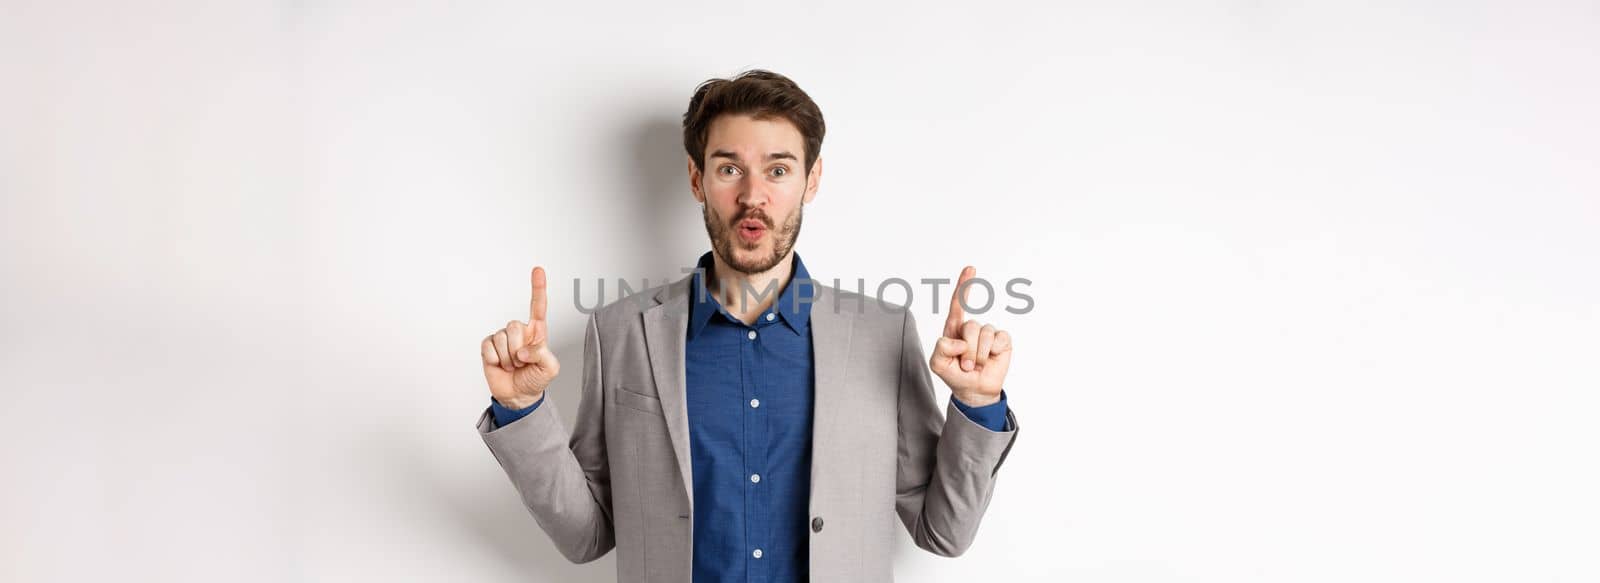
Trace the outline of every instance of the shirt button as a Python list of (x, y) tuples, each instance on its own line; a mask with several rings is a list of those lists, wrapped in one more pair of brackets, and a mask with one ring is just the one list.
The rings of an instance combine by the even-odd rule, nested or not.
[(761, 558), (763, 553), (761, 549), (756, 549), (752, 551), (752, 556), (757, 559)]
[(760, 402), (759, 399), (751, 399), (750, 402), (750, 407), (754, 408), (758, 408), (760, 406)]
[(750, 478), (751, 482), (754, 483), (759, 483), (761, 478), (760, 478), (759, 474), (752, 474)]
[(766, 321), (770, 321), (774, 320), (776, 316), (772, 313), (768, 313), (767, 315), (766, 313)]
[(811, 523), (811, 527), (814, 533), (819, 533), (822, 531), (824, 523), (822, 517), (815, 517)]
[(747, 337), (751, 340), (755, 340), (757, 337), (757, 332), (753, 330), (752, 330), (747, 333)]

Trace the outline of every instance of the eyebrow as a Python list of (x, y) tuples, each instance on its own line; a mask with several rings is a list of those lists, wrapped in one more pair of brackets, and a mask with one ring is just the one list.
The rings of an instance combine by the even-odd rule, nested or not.
[[(727, 158), (736, 161), (740, 161), (740, 157), (735, 153), (725, 150), (716, 150), (710, 154), (710, 158)], [(798, 160), (797, 156), (787, 151), (781, 151), (772, 153), (767, 155), (768, 160), (788, 159), (789, 160)]]

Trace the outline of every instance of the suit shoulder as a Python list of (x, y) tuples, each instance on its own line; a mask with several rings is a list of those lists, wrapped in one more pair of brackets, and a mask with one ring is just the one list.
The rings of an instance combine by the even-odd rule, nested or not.
[(853, 319), (859, 324), (881, 325), (899, 327), (909, 315), (907, 306), (891, 302), (878, 297), (818, 284), (816, 288), (818, 297), (812, 309), (830, 310)]
[(660, 284), (640, 290), (608, 290), (600, 295), (616, 294), (613, 299), (599, 307), (591, 310), (591, 315), (595, 318), (597, 326), (602, 330), (609, 330), (619, 326), (625, 327), (639, 322), (639, 315), (657, 304), (656, 296), (664, 292), (671, 293), (671, 286), (682, 284), (684, 279)]

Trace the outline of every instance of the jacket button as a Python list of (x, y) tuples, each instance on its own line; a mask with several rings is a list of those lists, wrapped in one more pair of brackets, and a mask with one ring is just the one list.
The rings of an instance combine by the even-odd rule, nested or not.
[(814, 533), (819, 533), (822, 531), (824, 523), (823, 519), (820, 517), (815, 517), (811, 522), (811, 527)]

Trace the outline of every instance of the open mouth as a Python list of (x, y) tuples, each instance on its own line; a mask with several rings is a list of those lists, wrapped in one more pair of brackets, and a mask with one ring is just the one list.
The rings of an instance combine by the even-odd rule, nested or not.
[(742, 240), (749, 242), (759, 241), (764, 236), (767, 231), (766, 226), (761, 222), (757, 220), (745, 220), (740, 223), (737, 229)]

